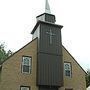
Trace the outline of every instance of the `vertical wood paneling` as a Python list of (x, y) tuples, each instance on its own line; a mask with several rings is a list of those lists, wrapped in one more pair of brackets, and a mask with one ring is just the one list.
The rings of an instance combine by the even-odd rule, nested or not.
[(62, 62), (62, 56), (58, 56), (45, 54), (40, 53), (38, 56), (38, 68), (39, 66), (38, 71), (38, 85), (42, 85), (55, 86), (62, 86), (63, 78), (63, 74), (61, 73), (63, 73), (62, 69), (63, 71), (62, 67), (63, 63)]

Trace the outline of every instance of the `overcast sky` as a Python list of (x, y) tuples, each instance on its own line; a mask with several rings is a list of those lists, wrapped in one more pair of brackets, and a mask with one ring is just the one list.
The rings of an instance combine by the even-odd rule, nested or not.
[[(62, 30), (62, 40), (63, 44), (66, 48), (73, 56), (77, 61), (84, 69), (85, 70), (90, 69), (90, 31), (90, 0), (49, 0), (50, 7), (51, 9), (51, 13), (55, 15), (56, 17), (56, 24), (59, 24), (64, 26)], [(45, 5), (45, 0), (0, 0), (0, 41), (1, 43), (5, 42), (5, 44), (7, 47), (7, 49), (9, 49), (15, 52), (16, 51), (26, 44), (32, 40), (32, 35), (30, 34), (32, 30), (36, 23), (36, 16), (38, 16), (40, 14), (44, 13)]]

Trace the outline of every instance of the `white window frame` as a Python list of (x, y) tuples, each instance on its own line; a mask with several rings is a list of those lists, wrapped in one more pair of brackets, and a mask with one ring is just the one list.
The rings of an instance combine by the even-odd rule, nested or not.
[[(72, 77), (72, 70), (71, 63), (69, 62), (64, 62), (64, 75), (68, 77)], [(69, 71), (70, 72), (70, 76), (68, 75), (66, 75), (66, 71)], [(70, 67), (65, 67), (67, 65)]]
[[(22, 59), (22, 73), (24, 73), (31, 74), (32, 66), (32, 58), (29, 56), (23, 56)], [(28, 66), (29, 68), (29, 72), (24, 72), (23, 70), (23, 66)], [(27, 57), (29, 61), (28, 65), (24, 63), (24, 61)]]
[(21, 85), (20, 90), (30, 90), (30, 87), (28, 86), (22, 86)]

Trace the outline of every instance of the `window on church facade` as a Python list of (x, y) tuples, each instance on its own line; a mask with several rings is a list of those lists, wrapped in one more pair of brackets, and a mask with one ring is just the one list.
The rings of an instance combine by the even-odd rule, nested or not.
[(23, 56), (22, 61), (22, 73), (30, 73), (31, 75), (32, 63), (32, 58), (28, 56)]
[(66, 62), (64, 64), (64, 72), (65, 76), (71, 77), (71, 64), (72, 63)]
[(22, 86), (21, 85), (20, 90), (30, 90), (30, 87), (28, 86)]

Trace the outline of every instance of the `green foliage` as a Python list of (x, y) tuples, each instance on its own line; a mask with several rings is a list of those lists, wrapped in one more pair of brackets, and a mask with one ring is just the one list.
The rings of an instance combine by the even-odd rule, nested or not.
[(12, 55), (12, 54), (11, 50), (6, 51), (5, 49), (5, 45), (4, 44), (0, 44), (0, 63), (2, 63), (5, 59), (11, 55)]
[(90, 70), (87, 71), (86, 80), (86, 87), (90, 86)]

